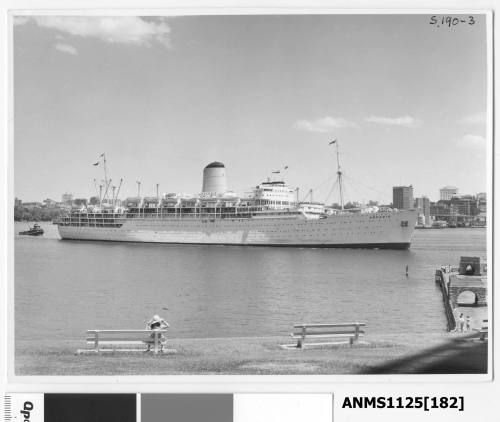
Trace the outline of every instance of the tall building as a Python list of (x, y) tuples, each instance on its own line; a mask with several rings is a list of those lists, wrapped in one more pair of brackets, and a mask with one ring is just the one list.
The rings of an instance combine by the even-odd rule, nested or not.
[(477, 198), (471, 195), (464, 195), (464, 196), (452, 198), (451, 203), (455, 205), (458, 210), (459, 214), (464, 217), (469, 217), (477, 215), (481, 211), (479, 211)]
[(64, 193), (62, 196), (62, 200), (61, 202), (65, 204), (71, 204), (73, 201), (73, 195), (70, 193)]
[(477, 197), (477, 206), (480, 212), (485, 213), (487, 210), (487, 198), (486, 193), (478, 193), (476, 197)]
[(414, 209), (413, 188), (412, 184), (409, 186), (397, 186), (393, 187), (393, 207), (402, 210)]
[(440, 194), (440, 200), (451, 200), (452, 197), (458, 195), (458, 188), (457, 188), (453, 186), (445, 186), (439, 190)]
[(423, 216), (423, 220), (424, 224), (430, 224), (430, 201), (428, 197), (424, 196), (422, 197), (416, 198), (415, 202), (415, 206), (418, 211), (419, 216)]

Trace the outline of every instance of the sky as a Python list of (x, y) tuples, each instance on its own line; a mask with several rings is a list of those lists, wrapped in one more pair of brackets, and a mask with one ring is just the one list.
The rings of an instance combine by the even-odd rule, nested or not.
[(457, 185), (460, 195), (486, 191), (486, 100), (487, 96), (486, 25), (484, 17), (475, 15), (473, 25), (464, 23), (451, 27), (430, 24), (430, 15), (302, 15), (149, 17), (49, 16), (15, 17), (14, 22), (14, 195), (24, 201), (59, 200), (64, 192), (87, 198), (96, 193), (94, 182), (103, 179), (102, 165), (92, 166), (105, 152), (110, 176), (116, 186), (123, 180), (120, 197), (135, 196), (139, 180), (142, 195), (155, 195), (157, 182), (161, 193), (175, 192), (200, 193), (204, 166), (215, 160), (225, 163), (229, 188), (238, 192), (248, 191), (281, 168), (280, 174), (291, 187), (300, 187), (300, 198), (314, 188), (314, 200), (337, 201), (338, 190), (332, 190), (336, 171), (336, 145), (328, 142), (337, 139), (344, 178), (345, 200), (392, 202), (392, 186), (413, 184), (414, 195), (439, 200), (439, 187)]

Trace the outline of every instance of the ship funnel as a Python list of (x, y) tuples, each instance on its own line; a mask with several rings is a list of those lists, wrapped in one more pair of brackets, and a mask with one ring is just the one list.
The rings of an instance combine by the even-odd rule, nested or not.
[(222, 194), (226, 193), (227, 189), (226, 177), (225, 168), (224, 164), (220, 162), (212, 162), (205, 167), (203, 173), (203, 179), (202, 192), (206, 194)]

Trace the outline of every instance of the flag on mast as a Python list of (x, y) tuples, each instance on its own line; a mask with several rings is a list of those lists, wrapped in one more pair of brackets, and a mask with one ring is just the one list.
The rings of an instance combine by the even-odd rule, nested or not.
[(103, 153), (99, 156), (99, 160), (92, 165), (97, 166), (98, 166), (100, 162), (98, 161), (103, 157), (104, 157), (105, 154)]
[(337, 142), (337, 139), (334, 140), (330, 142), (329, 141), (329, 145), (331, 145)]

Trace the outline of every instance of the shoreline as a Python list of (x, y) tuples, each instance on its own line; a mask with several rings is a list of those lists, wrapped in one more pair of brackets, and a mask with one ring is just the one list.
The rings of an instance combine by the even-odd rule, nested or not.
[[(466, 334), (448, 333), (430, 333), (425, 336), (402, 334), (367, 335), (362, 343), (351, 346), (344, 344), (288, 350), (281, 348), (282, 344), (292, 344), (291, 339), (287, 336), (179, 339), (168, 339), (167, 348), (177, 352), (156, 355), (142, 352), (113, 352), (76, 354), (77, 350), (85, 347), (85, 342), (70, 340), (55, 345), (49, 341), (16, 341), (15, 368), (16, 375), (185, 375), (327, 375), (386, 373), (426, 373), (426, 367), (431, 363), (435, 365), (437, 373), (449, 373), (440, 371), (451, 363), (457, 363), (459, 372), (450, 373), (487, 373), (487, 342), (478, 342), (475, 338), (479, 335), (475, 332)], [(459, 358), (464, 352), (468, 353), (466, 360)]]

